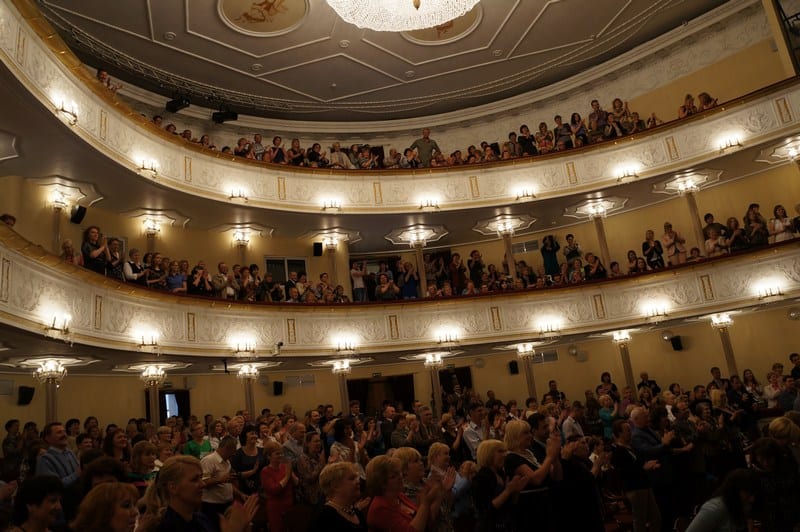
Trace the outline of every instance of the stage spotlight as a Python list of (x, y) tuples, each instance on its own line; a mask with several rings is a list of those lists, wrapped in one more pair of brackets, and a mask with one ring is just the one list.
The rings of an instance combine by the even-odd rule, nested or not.
[(175, 113), (189, 106), (191, 101), (186, 97), (178, 97), (174, 99), (169, 101), (165, 105), (165, 107), (168, 112)]
[(211, 116), (212, 121), (218, 124), (221, 124), (227, 121), (233, 121), (238, 120), (238, 113), (232, 111), (226, 110), (220, 110), (222, 111), (214, 112)]

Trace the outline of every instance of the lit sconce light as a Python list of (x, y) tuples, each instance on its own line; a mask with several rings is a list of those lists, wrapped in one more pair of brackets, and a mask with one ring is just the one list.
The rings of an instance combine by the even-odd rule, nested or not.
[(230, 201), (237, 203), (243, 203), (241, 204), (247, 203), (249, 199), (246, 194), (245, 190), (241, 188), (231, 190), (229, 197)]
[(797, 162), (800, 157), (800, 152), (798, 152), (797, 148), (793, 147), (789, 147), (787, 151), (788, 156), (793, 162)]
[(59, 359), (47, 359), (42, 361), (37, 369), (33, 373), (34, 378), (42, 383), (55, 382), (56, 384), (60, 384), (67, 374), (67, 370)]
[(723, 154), (727, 151), (738, 148), (741, 148), (742, 146), (738, 137), (731, 137), (724, 139), (719, 142), (719, 153)]
[(766, 282), (758, 286), (757, 289), (758, 298), (761, 300), (769, 300), (769, 299), (782, 297), (784, 295), (781, 287), (779, 283), (773, 282)]
[(351, 372), (350, 359), (342, 359), (334, 362), (332, 366), (332, 372), (334, 375), (343, 376), (349, 375)]
[(49, 338), (62, 340), (67, 343), (72, 344), (72, 336), (69, 326), (72, 318), (71, 315), (65, 313), (59, 315), (54, 313), (52, 322), (47, 324), (44, 330), (44, 335)]
[(683, 195), (689, 193), (694, 193), (699, 191), (699, 187), (697, 183), (690, 179), (678, 183), (677, 187), (679, 195)]
[(155, 365), (147, 365), (140, 375), (140, 379), (144, 382), (147, 387), (160, 387), (166, 379), (166, 373), (162, 366)]
[(255, 381), (259, 375), (259, 371), (258, 367), (252, 364), (244, 364), (239, 367), (237, 374), (237, 378), (246, 381)]
[(141, 166), (137, 170), (140, 175), (154, 179), (158, 176), (157, 166), (154, 160), (149, 162), (142, 160)]
[(614, 331), (612, 334), (612, 342), (617, 345), (625, 345), (630, 342), (631, 338), (630, 333), (626, 330), (619, 331)]
[(507, 236), (513, 236), (515, 229), (515, 224), (510, 221), (501, 221), (496, 224), (496, 231), (500, 237)]
[(139, 340), (138, 349), (143, 352), (158, 353), (159, 349), (159, 334), (155, 331), (141, 331), (136, 334), (136, 336)]
[(458, 343), (458, 335), (455, 331), (451, 330), (445, 330), (438, 333), (438, 343), (445, 346), (450, 345), (454, 345)]
[(661, 321), (668, 316), (667, 311), (668, 309), (665, 303), (659, 302), (652, 302), (645, 305), (644, 312), (648, 320), (653, 323), (657, 323)]
[(540, 338), (548, 340), (558, 340), (561, 336), (561, 329), (560, 324), (555, 321), (548, 321), (542, 322), (539, 326), (539, 334)]
[(323, 239), (323, 245), (328, 252), (335, 252), (337, 248), (338, 244), (338, 240), (333, 237), (327, 237)]
[(235, 246), (240, 248), (247, 247), (250, 240), (250, 236), (249, 231), (245, 230), (237, 230), (233, 232), (233, 242)]
[(442, 357), (440, 353), (431, 353), (425, 355), (424, 366), (430, 369), (438, 369), (443, 367), (443, 362)]
[(335, 211), (341, 211), (341, 201), (334, 199), (327, 199), (322, 201), (322, 211), (328, 211), (330, 210)]
[(66, 194), (62, 190), (58, 188), (54, 188), (50, 196), (50, 201), (51, 205), (56, 212), (60, 212), (67, 209), (69, 205), (68, 199)]
[(142, 221), (145, 235), (148, 238), (154, 238), (161, 232), (160, 223), (154, 219), (148, 218)]
[(77, 125), (78, 119), (77, 108), (74, 102), (67, 109), (65, 102), (62, 100), (60, 105), (57, 109), (58, 114), (71, 126)]
[(535, 191), (533, 188), (528, 188), (524, 187), (517, 190), (516, 195), (516, 201), (528, 201), (536, 198)]
[(250, 339), (237, 339), (233, 344), (233, 353), (238, 356), (245, 355), (255, 355), (256, 351), (256, 345), (254, 341)]
[(341, 339), (337, 343), (336, 353), (341, 356), (351, 355), (355, 354), (356, 350), (356, 344), (354, 340), (348, 339)]
[(420, 200), (419, 209), (423, 211), (437, 211), (440, 209), (439, 205), (438, 200), (429, 198)]
[(732, 319), (728, 313), (724, 313), (717, 314), (711, 315), (711, 326), (716, 329), (725, 329), (731, 327), (734, 323)]
[(624, 167), (618, 169), (616, 173), (617, 175), (617, 181), (620, 182), (624, 181), (626, 179), (635, 179), (639, 177), (636, 167)]
[(528, 361), (533, 359), (536, 355), (536, 352), (532, 343), (526, 342), (524, 343), (517, 344), (517, 354), (518, 358)]

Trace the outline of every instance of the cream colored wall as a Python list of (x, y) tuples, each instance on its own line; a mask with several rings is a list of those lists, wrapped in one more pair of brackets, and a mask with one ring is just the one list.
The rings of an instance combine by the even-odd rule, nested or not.
[[(710, 381), (709, 368), (716, 365), (727, 372), (718, 332), (703, 321), (669, 327), (672, 332), (682, 337), (683, 351), (673, 351), (670, 344), (662, 340), (660, 330), (635, 331), (629, 347), (635, 379), (641, 371), (646, 371), (664, 387), (675, 381), (686, 387)], [(137, 376), (88, 376), (68, 375), (59, 389), (58, 411), (61, 418), (96, 416), (104, 423), (125, 423), (129, 418), (145, 416), (143, 385)], [(797, 350), (796, 338), (800, 330), (800, 322), (787, 320), (785, 308), (734, 316), (735, 325), (729, 330), (740, 374), (749, 367), (763, 383), (773, 362), (780, 361), (789, 367), (788, 354)], [(602, 371), (610, 371), (614, 383), (623, 386), (624, 377), (618, 348), (607, 338), (575, 343), (588, 357), (585, 362), (579, 362), (567, 353), (568, 343), (557, 346), (558, 362), (534, 365), (534, 376), (539, 397), (545, 392), (549, 379), (555, 379), (568, 398), (583, 400), (583, 391), (596, 388)], [(255, 384), (255, 400), (257, 411), (267, 406), (275, 412), (288, 402), (300, 414), (320, 404), (332, 403), (337, 411), (341, 409), (337, 381), (328, 370), (267, 371), (268, 384)], [(244, 408), (243, 384), (234, 375), (199, 375), (187, 377), (169, 377), (174, 389), (190, 389), (192, 412), (199, 416), (209, 413), (217, 417)], [(523, 372), (510, 376), (508, 362), (516, 358), (514, 354), (486, 350), (481, 356), (450, 360), (457, 367), (470, 367), (475, 389), (484, 397), (487, 389), (494, 389), (499, 399), (524, 401), (528, 394)], [(22, 407), (16, 405), (16, 395), (0, 397), (0, 421), (12, 418), (44, 422), (45, 389), (34, 382), (30, 375), (0, 373), (0, 379), (12, 379), (16, 386), (25, 385), (37, 387), (32, 404)], [(350, 379), (368, 378), (378, 370), (383, 376), (413, 374), (416, 398), (427, 403), (432, 395), (429, 373), (420, 363), (409, 363), (391, 365), (354, 367)], [(290, 387), (285, 385), (287, 375), (315, 375), (315, 385), (306, 387)], [(272, 395), (272, 382), (276, 380), (284, 381), (284, 394), (278, 397)], [(475, 365), (476, 358), (482, 358), (486, 365), (480, 368)]]

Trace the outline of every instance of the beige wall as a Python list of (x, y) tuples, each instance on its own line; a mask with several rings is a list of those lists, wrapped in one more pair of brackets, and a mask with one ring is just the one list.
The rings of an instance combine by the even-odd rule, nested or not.
[[(717, 364), (726, 374), (726, 366), (717, 332), (704, 321), (669, 327), (672, 332), (682, 337), (683, 351), (673, 351), (670, 344), (662, 340), (660, 330), (645, 330), (634, 332), (630, 347), (634, 376), (645, 370), (664, 387), (675, 381), (685, 387), (710, 381), (709, 368)], [(145, 416), (143, 383), (135, 376), (86, 376), (68, 375), (59, 389), (58, 409), (60, 418), (96, 416), (104, 423), (124, 423), (128, 418)], [(785, 308), (734, 316), (735, 323), (730, 332), (739, 370), (752, 369), (763, 383), (772, 362), (780, 361), (789, 367), (788, 354), (798, 350), (795, 340), (800, 329), (800, 322), (787, 320)], [(575, 343), (589, 358), (583, 363), (567, 354), (568, 343), (557, 346), (558, 362), (534, 365), (534, 376), (539, 396), (546, 391), (548, 380), (555, 379), (570, 399), (583, 399), (584, 390), (595, 388), (603, 371), (610, 371), (614, 382), (622, 386), (624, 379), (618, 348), (607, 338)], [(256, 409), (268, 407), (275, 411), (288, 402), (300, 414), (320, 404), (331, 403), (340, 408), (337, 382), (329, 370), (310, 370), (301, 372), (269, 371), (268, 384), (255, 384)], [(244, 406), (243, 384), (234, 375), (198, 375), (189, 377), (169, 376), (175, 389), (190, 389), (192, 411), (200, 416), (209, 413), (215, 416), (230, 414)], [(515, 354), (488, 351), (480, 357), (486, 364), (477, 368), (474, 357), (451, 360), (458, 367), (470, 366), (475, 388), (483, 396), (492, 388), (500, 399), (524, 401), (527, 391), (523, 373), (509, 375), (508, 362), (515, 359)], [(16, 406), (16, 395), (0, 397), (1, 420), (13, 418), (43, 422), (45, 397), (43, 387), (36, 384), (30, 375), (0, 374), (0, 379), (12, 379), (16, 385), (36, 386), (37, 390), (30, 406)], [(350, 378), (370, 378), (373, 372), (380, 371), (383, 376), (413, 373), (416, 398), (428, 403), (431, 393), (430, 376), (420, 362), (389, 365), (355, 367)], [(315, 374), (315, 385), (307, 387), (285, 387), (281, 397), (272, 396), (272, 381), (299, 374)]]

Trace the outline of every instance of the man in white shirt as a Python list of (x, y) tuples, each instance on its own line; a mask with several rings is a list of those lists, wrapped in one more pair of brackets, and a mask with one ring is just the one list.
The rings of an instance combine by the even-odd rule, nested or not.
[(200, 462), (204, 484), (204, 488), (202, 496), (202, 512), (214, 523), (218, 525), (220, 515), (224, 514), (228, 507), (233, 503), (235, 490), (233, 483), (234, 476), (231, 472), (230, 458), (236, 453), (237, 440), (231, 436), (226, 436), (220, 442), (216, 451), (205, 456)]
[(486, 437), (486, 431), (483, 425), (483, 420), (485, 415), (483, 406), (479, 403), (472, 403), (469, 407), (469, 422), (463, 433), (462, 439), (465, 442), (473, 460), (477, 460), (477, 449), (480, 444)]
[(363, 302), (367, 300), (364, 279), (365, 274), (366, 276), (366, 261), (354, 262), (350, 273), (352, 281), (354, 301), (359, 302)]
[(564, 440), (576, 435), (582, 437), (584, 436), (584, 432), (581, 426), (577, 420), (582, 417), (583, 407), (581, 403), (576, 401), (572, 406), (568, 416), (564, 421), (562, 425), (562, 431)]

